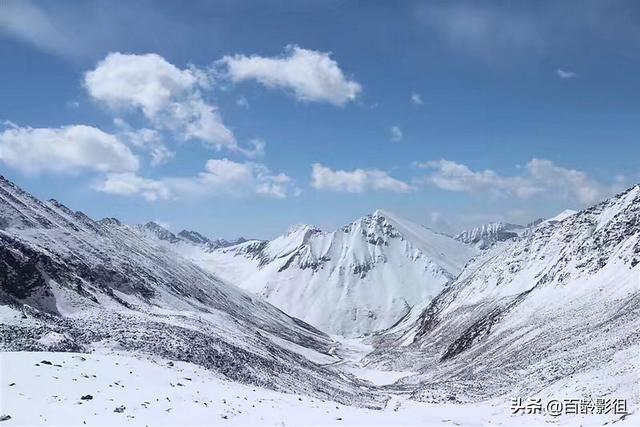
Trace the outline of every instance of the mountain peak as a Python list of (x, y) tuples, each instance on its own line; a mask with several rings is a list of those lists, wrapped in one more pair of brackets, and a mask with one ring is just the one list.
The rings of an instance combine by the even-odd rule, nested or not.
[(317, 227), (313, 226), (309, 224), (301, 223), (290, 225), (285, 233), (288, 235), (299, 233), (304, 233), (308, 231), (316, 232), (320, 232), (321, 230)]
[(153, 221), (149, 221), (141, 227), (143, 231), (147, 234), (154, 236), (159, 239), (167, 241), (171, 243), (176, 243), (181, 240), (173, 233), (157, 223)]
[(258, 294), (285, 311), (323, 330), (347, 336), (355, 336), (388, 327), (405, 315), (410, 307), (431, 298), (461, 271), (466, 262), (477, 253), (475, 249), (446, 236), (379, 209), (334, 231), (324, 232), (307, 224), (300, 224), (290, 227), (288, 232), (272, 240), (223, 251), (213, 251), (202, 265), (229, 282)]
[(192, 230), (183, 230), (178, 233), (178, 236), (196, 244), (206, 244), (211, 243), (211, 240), (200, 233), (196, 231)]
[(382, 217), (390, 215), (390, 213), (382, 209), (377, 209), (373, 212), (372, 216), (378, 216)]
[(107, 226), (120, 226), (123, 224), (117, 218), (113, 217), (106, 217), (98, 221), (99, 224)]

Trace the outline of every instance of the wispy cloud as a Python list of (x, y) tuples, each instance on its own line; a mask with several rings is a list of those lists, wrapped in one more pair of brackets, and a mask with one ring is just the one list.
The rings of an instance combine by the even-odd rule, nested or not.
[(564, 79), (569, 79), (576, 78), (577, 74), (575, 72), (558, 68), (555, 73), (559, 78)]
[(236, 101), (236, 105), (241, 108), (248, 109), (249, 107), (249, 103), (246, 97), (242, 96), (240, 96)]
[(398, 142), (402, 141), (403, 137), (403, 133), (399, 126), (392, 126), (389, 131), (390, 133), (390, 140), (393, 142)]
[(423, 105), (423, 102), (422, 97), (419, 93), (415, 93), (415, 92), (411, 94), (410, 99), (411, 103), (415, 105)]
[(415, 2), (413, 15), (420, 29), (428, 31), (441, 41), (453, 47), (494, 62), (514, 59), (523, 60), (537, 60), (553, 51), (588, 48), (584, 41), (595, 38), (627, 42), (636, 47), (640, 44), (637, 28), (634, 19), (629, 19), (630, 8), (620, 6), (620, 2), (601, 0), (555, 2), (536, 2), (535, 7), (525, 2), (500, 3), (484, 1), (461, 0), (453, 2)]
[(43, 51), (64, 56), (78, 56), (83, 50), (78, 37), (65, 26), (59, 25), (51, 19), (51, 16), (29, 0), (3, 0), (0, 4), (0, 36), (3, 34), (28, 43)]

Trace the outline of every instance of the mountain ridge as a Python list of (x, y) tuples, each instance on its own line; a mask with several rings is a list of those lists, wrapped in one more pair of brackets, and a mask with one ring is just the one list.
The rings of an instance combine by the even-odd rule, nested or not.
[(318, 329), (227, 283), (170, 250), (141, 235), (138, 230), (115, 219), (92, 220), (83, 214), (74, 212), (58, 202), (43, 202), (5, 179), (0, 179), (0, 284), (0, 306), (4, 317), (21, 321), (0, 322), (0, 349), (7, 351), (90, 351), (94, 349), (126, 351), (141, 355), (191, 362), (220, 373), (230, 380), (288, 392), (298, 392), (371, 407), (380, 407), (386, 399), (362, 390), (353, 378), (340, 376), (313, 360), (335, 361), (341, 345)]
[(562, 219), (542, 224), (515, 238), (481, 252), (448, 287), (429, 303), (415, 309), (393, 327), (372, 337), (371, 343), (376, 349), (362, 361), (370, 366), (396, 370), (419, 369), (420, 375), (399, 382), (413, 389), (413, 396), (426, 401), (449, 392), (458, 401), (489, 399), (499, 394), (534, 395), (547, 399), (570, 390), (589, 396), (606, 396), (614, 389), (637, 402), (640, 398), (638, 364), (640, 360), (640, 237), (640, 185), (636, 185), (610, 199)]

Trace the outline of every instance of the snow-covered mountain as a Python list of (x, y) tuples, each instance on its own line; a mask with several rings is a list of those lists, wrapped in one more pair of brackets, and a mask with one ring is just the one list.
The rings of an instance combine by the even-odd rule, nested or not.
[[(214, 262), (223, 273), (241, 272), (251, 285), (251, 274), (275, 277), (266, 290), (292, 292), (297, 285), (310, 294), (300, 302), (312, 310), (314, 300), (331, 315), (334, 307), (357, 306), (359, 298), (383, 303), (377, 288), (392, 295), (403, 285), (438, 283), (444, 277), (453, 279), (433, 298), (418, 302), (389, 328), (359, 339), (335, 339), (233, 286), (178, 254), (173, 238), (160, 229), (153, 235), (110, 217), (97, 222), (54, 201), (42, 202), (0, 177), (0, 360), (8, 375), (1, 385), (2, 401), (0, 419), (9, 425), (104, 423), (192, 424), (198, 422), (237, 425), (263, 423), (378, 424), (542, 425), (552, 421), (560, 425), (637, 425), (640, 389), (640, 185), (584, 211), (543, 223), (516, 237), (481, 252), (380, 210), (329, 234), (308, 226), (299, 226), (271, 242), (252, 241), (212, 251), (200, 250), (201, 263)], [(509, 398), (539, 397), (544, 404), (552, 399), (592, 399), (594, 411), (599, 399), (626, 399), (629, 414), (610, 412), (549, 418), (549, 414), (509, 415)], [(316, 282), (316, 288), (306, 289), (307, 281)], [(321, 280), (331, 285), (325, 292)], [(344, 407), (335, 401), (360, 407)]]
[(426, 306), (413, 311), (394, 327), (374, 339), (375, 352), (366, 358), (368, 365), (398, 370), (419, 369), (420, 375), (399, 381), (418, 399), (429, 400), (447, 393), (456, 401), (485, 399), (500, 395), (541, 397), (543, 401), (564, 396), (597, 398), (618, 395), (636, 403), (640, 401), (640, 285), (640, 185), (586, 210), (538, 225), (528, 233), (483, 252), (470, 263), (456, 280)]
[(471, 229), (463, 231), (455, 235), (455, 239), (467, 244), (472, 245), (479, 249), (487, 249), (500, 242), (507, 241), (522, 235), (527, 234), (537, 227), (561, 221), (568, 217), (578, 212), (574, 210), (567, 209), (550, 218), (536, 220), (524, 226), (516, 224), (497, 222), (487, 223)]
[(464, 243), (475, 246), (479, 249), (486, 249), (492, 246), (498, 242), (502, 242), (518, 236), (526, 228), (520, 225), (500, 222), (491, 222), (462, 232), (456, 235), (455, 239)]
[(568, 209), (567, 209), (550, 218), (545, 219), (534, 225), (537, 226), (549, 224), (551, 224), (562, 221), (567, 218), (579, 212), (574, 210)]
[[(0, 177), (0, 325), (0, 350), (101, 351), (116, 350), (191, 362), (220, 373), (230, 380), (288, 392), (301, 392), (340, 401), (360, 402), (368, 406), (378, 406), (383, 400), (362, 390), (352, 379), (320, 366), (338, 360), (339, 345), (320, 331), (223, 281), (154, 240), (143, 236), (138, 228), (124, 225), (114, 218), (96, 221), (55, 201), (42, 202), (5, 179)], [(175, 238), (157, 229), (169, 241)]]
[(158, 240), (166, 245), (175, 245), (178, 252), (182, 252), (190, 250), (195, 250), (212, 251), (216, 249), (232, 246), (247, 241), (242, 237), (229, 241), (225, 239), (211, 239), (196, 231), (190, 230), (183, 230), (176, 234), (170, 231), (156, 222), (152, 221), (142, 225), (136, 225), (134, 228), (147, 237)]
[(324, 331), (345, 336), (356, 336), (388, 327), (408, 312), (413, 305), (432, 298), (440, 292), (446, 284), (456, 277), (476, 250), (447, 236), (380, 210), (332, 232), (326, 232), (308, 225), (294, 226), (285, 234), (271, 241), (249, 241), (242, 244), (205, 253), (194, 259), (197, 263), (228, 281), (261, 296), (284, 311), (307, 322)]

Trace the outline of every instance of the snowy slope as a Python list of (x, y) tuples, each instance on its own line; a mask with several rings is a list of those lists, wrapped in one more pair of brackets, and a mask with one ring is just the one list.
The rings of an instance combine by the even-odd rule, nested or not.
[(312, 226), (302, 225), (293, 227), (285, 234), (269, 242), (252, 241), (193, 257), (195, 262), (226, 280), (260, 296), (284, 311), (309, 323), (326, 332), (346, 336), (357, 336), (390, 326), (409, 311), (413, 305), (432, 298), (459, 273), (465, 264), (476, 253), (474, 249), (451, 238), (383, 211), (377, 211), (333, 232), (324, 232)]
[[(296, 391), (374, 406), (381, 402), (364, 392), (352, 381), (322, 367), (311, 359), (333, 359), (339, 345), (321, 332), (266, 303), (226, 283), (163, 246), (141, 236), (138, 230), (111, 219), (96, 222), (79, 212), (74, 212), (55, 201), (42, 202), (0, 177), (0, 301), (2, 312), (0, 327), (0, 350), (45, 350), (49, 349), (83, 351), (115, 348), (192, 362), (216, 371), (235, 381), (289, 391)], [(300, 354), (295, 348), (305, 348), (305, 355)]]
[[(403, 397), (395, 398), (383, 411), (346, 406), (336, 402), (301, 395), (280, 393), (262, 388), (230, 382), (210, 371), (189, 363), (171, 361), (157, 357), (148, 359), (136, 355), (100, 354), (11, 352), (0, 354), (0, 364), (13, 367), (2, 374), (0, 388), (0, 417), (9, 416), (2, 426), (45, 425), (150, 425), (192, 426), (196, 425), (253, 426), (258, 425), (281, 426), (315, 425), (319, 426), (338, 425), (342, 426), (365, 425), (464, 426), (537, 426), (552, 422), (567, 425), (597, 426), (620, 420), (614, 415), (586, 415), (558, 418), (540, 415), (512, 416), (502, 401), (474, 404), (432, 404), (410, 401)], [(636, 425), (640, 420), (635, 413), (619, 425)]]
[(553, 217), (544, 220), (538, 225), (544, 225), (562, 221), (571, 216), (579, 212), (570, 209), (566, 209)]
[(615, 397), (625, 398), (637, 406), (640, 402), (640, 221), (640, 185), (607, 201), (558, 221), (542, 224), (520, 237), (483, 252), (470, 263), (457, 279), (420, 312), (412, 312), (396, 326), (372, 339), (376, 350), (364, 361), (371, 366), (397, 370), (418, 369), (421, 375), (399, 380), (420, 399), (428, 400), (447, 392), (460, 401), (485, 399), (498, 395), (526, 396)]

